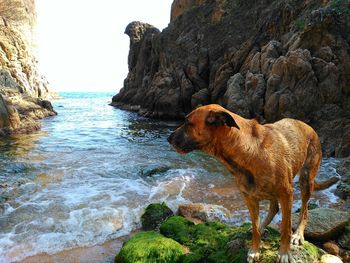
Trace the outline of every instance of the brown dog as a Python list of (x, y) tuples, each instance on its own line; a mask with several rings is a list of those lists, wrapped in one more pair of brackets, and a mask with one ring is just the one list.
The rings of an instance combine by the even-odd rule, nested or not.
[[(272, 124), (261, 125), (255, 120), (249, 120), (231, 112), (216, 104), (197, 108), (186, 117), (185, 123), (169, 136), (168, 141), (180, 153), (187, 153), (197, 149), (214, 156), (223, 163), (234, 176), (249, 210), (253, 229), (252, 245), (248, 253), (247, 262), (253, 262), (259, 259), (260, 236), (265, 227), (269, 224), (279, 209), (279, 202), (282, 212), (281, 237), (281, 243), (277, 261), (283, 263), (294, 262), (290, 253), (290, 243), (298, 245), (304, 242), (304, 231), (307, 221), (308, 212), (307, 207), (309, 198), (314, 190), (323, 190), (337, 181), (335, 177), (323, 183), (316, 183), (314, 180), (320, 165), (322, 155), (320, 142), (317, 134), (311, 127), (300, 121), (292, 119), (283, 119)], [(299, 173), (302, 198), (302, 204), (298, 227), (293, 235), (291, 235), (291, 214), (293, 198), (293, 177)], [(270, 200), (269, 212), (263, 223), (259, 226), (259, 200)]]

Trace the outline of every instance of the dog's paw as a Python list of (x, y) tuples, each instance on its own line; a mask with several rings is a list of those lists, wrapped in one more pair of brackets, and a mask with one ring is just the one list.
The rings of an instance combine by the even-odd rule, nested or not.
[(279, 252), (277, 258), (276, 262), (279, 263), (295, 263), (295, 261), (291, 254), (289, 252), (283, 253)]
[(248, 252), (247, 258), (247, 262), (250, 263), (258, 262), (260, 255), (259, 251), (257, 251), (250, 249)]
[(304, 243), (304, 239), (303, 235), (296, 233), (294, 233), (291, 238), (291, 244), (294, 245), (302, 245)]

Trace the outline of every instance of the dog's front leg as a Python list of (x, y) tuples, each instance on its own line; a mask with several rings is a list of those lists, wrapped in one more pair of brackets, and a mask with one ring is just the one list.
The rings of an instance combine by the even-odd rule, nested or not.
[(256, 199), (250, 198), (246, 195), (244, 195), (246, 204), (249, 210), (250, 215), (252, 223), (252, 245), (248, 252), (247, 261), (248, 263), (252, 263), (258, 261), (260, 256), (260, 251), (259, 253), (260, 246), (260, 242), (261, 236), (260, 238), (259, 223), (259, 203)]
[(291, 189), (286, 189), (281, 191), (281, 195), (279, 200), (282, 212), (281, 235), (281, 242), (277, 260), (278, 263), (292, 263), (295, 261), (294, 260), (290, 253), (291, 230), (291, 214), (293, 198), (293, 193)]

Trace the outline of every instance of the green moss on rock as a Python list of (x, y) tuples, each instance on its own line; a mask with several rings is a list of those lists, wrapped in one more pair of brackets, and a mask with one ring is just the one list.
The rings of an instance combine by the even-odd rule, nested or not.
[(186, 245), (191, 244), (192, 240), (192, 234), (194, 225), (195, 224), (181, 216), (173, 216), (168, 219), (165, 222), (164, 221), (160, 227), (160, 232), (164, 235), (175, 240), (180, 243)]
[[(175, 216), (168, 219), (161, 225), (160, 230), (162, 234), (177, 241), (189, 248), (189, 253), (183, 255), (179, 262), (188, 263), (210, 262), (221, 263), (237, 263), (246, 262), (247, 252), (251, 243), (250, 224), (245, 224), (240, 227), (231, 227), (218, 222), (211, 222), (196, 225), (184, 218), (179, 216)], [(262, 239), (261, 258), (260, 262), (269, 263), (275, 262), (280, 244), (280, 235), (277, 230), (268, 227)], [(305, 242), (303, 246), (294, 247), (292, 253), (295, 259), (301, 262), (315, 262), (324, 252), (309, 242)]]
[(144, 213), (141, 218), (142, 228), (147, 231), (157, 229), (161, 223), (169, 217), (173, 215), (173, 214), (172, 210), (163, 203), (154, 203), (156, 204), (151, 204), (146, 208)]
[(115, 259), (115, 263), (174, 263), (179, 261), (180, 257), (184, 254), (185, 250), (179, 243), (171, 239), (167, 238), (162, 235), (158, 233), (153, 231), (147, 232), (142, 232), (136, 235), (124, 244), (120, 252)]
[[(248, 236), (247, 232), (249, 228), (248, 224), (242, 227), (230, 227), (218, 222), (207, 222), (209, 223), (195, 225), (188, 220), (180, 216), (175, 216), (168, 219), (161, 225), (160, 230), (162, 234), (177, 241), (181, 244), (186, 245), (191, 251), (187, 254), (182, 256), (181, 262), (187, 263), (204, 262), (214, 262), (218, 263), (233, 262), (245, 262), (246, 258), (247, 247), (243, 238)], [(241, 242), (239, 241), (238, 248), (231, 252), (230, 241), (235, 239), (243, 240), (243, 247)]]

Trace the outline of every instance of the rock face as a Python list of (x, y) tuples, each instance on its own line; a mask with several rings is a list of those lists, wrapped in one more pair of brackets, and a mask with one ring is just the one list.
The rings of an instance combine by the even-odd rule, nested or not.
[(53, 95), (49, 90), (47, 80), (39, 73), (37, 62), (35, 55), (35, 27), (36, 17), (34, 0), (0, 0), (0, 103), (0, 135), (15, 133), (28, 132), (39, 128), (40, 126), (36, 120), (56, 114), (49, 101), (45, 100)]
[(146, 23), (134, 22), (128, 25), (126, 32), (130, 37), (129, 73), (119, 94), (113, 97), (112, 105), (134, 110), (145, 116), (167, 118), (182, 118), (197, 106), (210, 103), (218, 103), (231, 110), (248, 118), (256, 118), (262, 122), (272, 122), (285, 117), (298, 118), (311, 124), (320, 134), (325, 154), (329, 156), (348, 156), (350, 152), (350, 139), (348, 131), (350, 127), (350, 14), (348, 1), (342, 0), (320, 1), (316, 0), (304, 1), (294, 0), (288, 1), (266, 0), (262, 1), (188, 0), (174, 0), (171, 15), (171, 21), (168, 27), (161, 32)]

